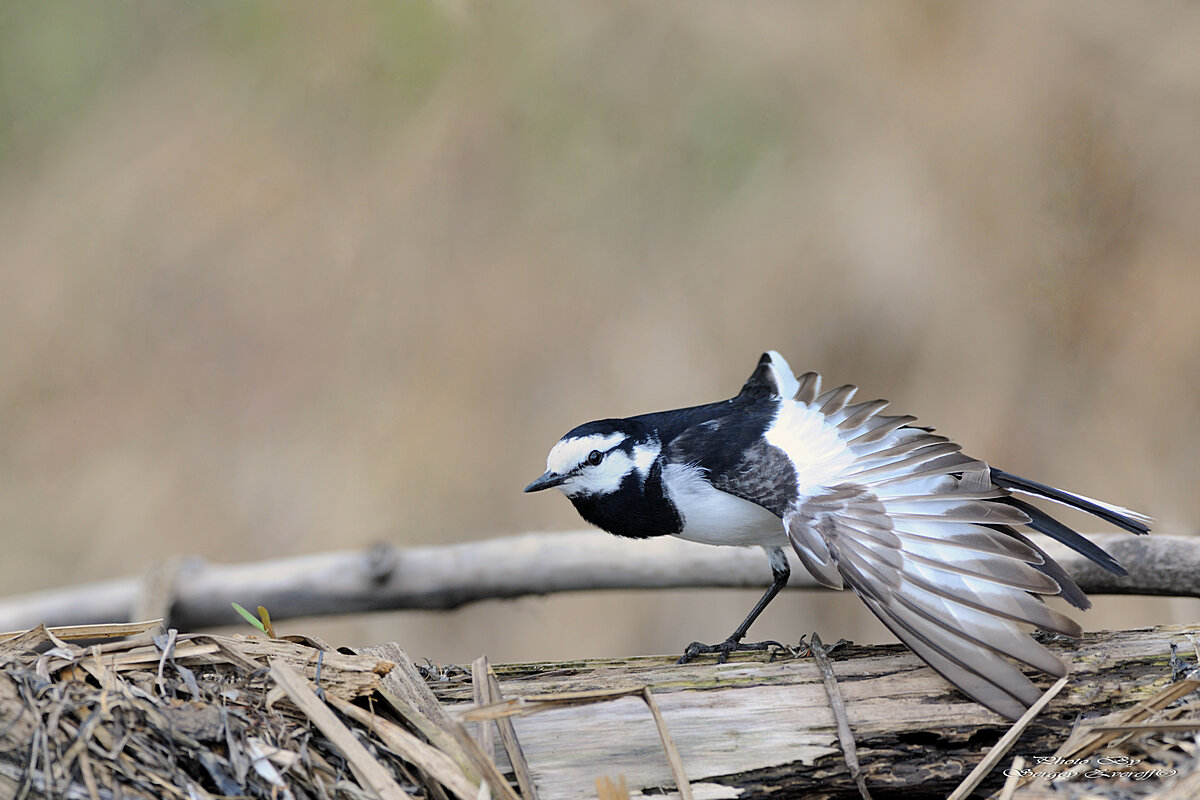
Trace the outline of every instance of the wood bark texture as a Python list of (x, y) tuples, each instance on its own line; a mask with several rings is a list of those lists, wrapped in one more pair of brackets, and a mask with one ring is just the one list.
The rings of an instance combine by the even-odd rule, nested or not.
[[(753, 653), (718, 666), (710, 659), (687, 665), (676, 665), (672, 656), (575, 662), (494, 665), (503, 696), (509, 698), (651, 686), (697, 798), (859, 798), (839, 746), (834, 717), (817, 667), (810, 658), (776, 658)], [(967, 699), (900, 645), (862, 647), (852, 645), (833, 650), (833, 668), (843, 696), (867, 785), (873, 797), (943, 797), (952, 792), (1011, 724)], [(674, 787), (662, 746), (645, 704), (634, 696), (613, 701), (548, 710), (514, 719), (516, 731), (542, 798), (591, 797), (597, 778), (623, 776), (633, 796)], [(1171, 642), (1183, 653), (1194, 653), (1188, 636), (1200, 636), (1200, 625), (1092, 633), (1079, 640), (1051, 639), (1046, 645), (1073, 667), (1070, 683), (1029, 727), (978, 791), (983, 797), (1003, 786), (1001, 770), (1020, 754), (1028, 761), (1052, 755), (1077, 723), (1123, 709), (1151, 697), (1172, 681)], [(470, 682), (432, 684), (453, 715), (472, 709)], [(1038, 685), (1047, 688), (1054, 680), (1043, 676)]]

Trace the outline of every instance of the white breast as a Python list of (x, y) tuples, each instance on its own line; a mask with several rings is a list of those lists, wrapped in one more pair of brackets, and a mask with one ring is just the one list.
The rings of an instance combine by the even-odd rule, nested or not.
[(758, 505), (713, 488), (695, 466), (670, 464), (665, 467), (663, 475), (666, 492), (683, 519), (684, 529), (675, 536), (686, 540), (713, 545), (741, 545), (782, 546), (787, 544), (786, 535), (780, 518)]

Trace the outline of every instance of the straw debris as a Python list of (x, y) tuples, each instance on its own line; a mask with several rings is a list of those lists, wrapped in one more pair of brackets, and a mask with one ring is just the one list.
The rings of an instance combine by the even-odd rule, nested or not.
[(0, 641), (0, 798), (62, 797), (71, 800), (118, 800), (132, 798), (194, 800), (228, 796), (305, 800), (422, 798), (472, 800), (480, 796), (515, 797), (503, 776), (448, 716), (434, 721), (417, 709), (421, 703), (435, 702), (420, 676), (405, 655), (401, 663), (377, 654), (338, 652), (317, 639), (302, 637), (271, 639), (241, 636), (181, 635), (152, 624), (65, 630), (71, 641), (42, 626)]
[[(944, 797), (957, 786), (961, 797), (999, 792), (1004, 800), (1083, 798), (1179, 800), (1200, 796), (1200, 627), (1186, 626), (1094, 633), (1058, 647), (1070, 647), (1076, 670), (1070, 681), (1061, 681), (1015, 726), (964, 700), (899, 646), (846, 646), (838, 651), (835, 691), (844, 698), (845, 716), (830, 710), (829, 676), (806, 658), (774, 660), (760, 653), (726, 665), (679, 665), (674, 657), (648, 657), (494, 666), (482, 657), (470, 668), (417, 665), (395, 642), (348, 652), (315, 639), (183, 634), (146, 623), (67, 629), (39, 628), (0, 638), (0, 800), (52, 797), (79, 800), (246, 798), (436, 800), (545, 800), (592, 796), (756, 797), (858, 799), (865, 785), (874, 796)], [(838, 734), (839, 715), (853, 737)]]
[(1182, 676), (1164, 687), (1155, 696), (1128, 709), (1082, 722), (1050, 758), (1036, 758), (1034, 764), (1015, 764), (1005, 771), (1012, 783), (1005, 797), (1020, 800), (1131, 800), (1148, 797), (1157, 800), (1190, 800), (1200, 794), (1200, 700), (1195, 699), (1200, 686), (1200, 670), (1192, 670), (1189, 676)]

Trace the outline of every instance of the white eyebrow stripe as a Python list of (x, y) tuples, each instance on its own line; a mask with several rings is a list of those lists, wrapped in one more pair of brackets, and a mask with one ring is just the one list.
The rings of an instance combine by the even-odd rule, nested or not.
[(579, 465), (592, 450), (607, 451), (625, 439), (625, 434), (618, 432), (607, 434), (598, 434), (562, 440), (553, 447), (547, 458), (547, 470), (557, 474), (565, 474)]

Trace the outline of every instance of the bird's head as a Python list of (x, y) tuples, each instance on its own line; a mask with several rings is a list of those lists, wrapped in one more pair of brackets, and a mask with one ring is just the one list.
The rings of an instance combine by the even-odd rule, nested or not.
[(643, 481), (661, 448), (651, 434), (630, 420), (610, 420), (586, 423), (570, 431), (555, 444), (548, 455), (546, 472), (527, 486), (524, 492), (533, 492), (556, 487), (570, 498), (609, 494), (617, 491), (630, 474), (636, 472)]

